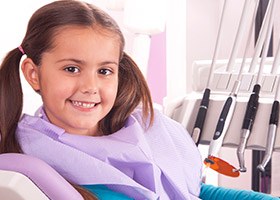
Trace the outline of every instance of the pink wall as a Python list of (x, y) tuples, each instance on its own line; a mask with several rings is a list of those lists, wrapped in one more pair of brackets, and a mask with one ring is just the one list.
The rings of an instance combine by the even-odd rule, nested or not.
[(148, 84), (150, 88), (152, 96), (154, 102), (162, 105), (163, 101), (163, 99), (166, 95), (166, 33), (164, 32), (159, 34), (152, 36), (151, 41), (150, 58), (148, 63), (148, 67), (147, 76)]

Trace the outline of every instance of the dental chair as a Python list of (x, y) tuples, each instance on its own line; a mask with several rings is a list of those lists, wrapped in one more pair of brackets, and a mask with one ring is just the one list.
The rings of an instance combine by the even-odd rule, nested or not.
[[(37, 158), (23, 154), (11, 153), (4, 154), (0, 154), (0, 200), (45, 200), (49, 199), (54, 200), (79, 200), (84, 198), (59, 174), (51, 167), (43, 161)], [(226, 199), (235, 200), (278, 200), (280, 199), (263, 193), (245, 190), (238, 190), (202, 184), (200, 198), (204, 200), (228, 200)], [(118, 198), (113, 198), (109, 198), (117, 200)]]
[(8, 153), (4, 154), (0, 154), (0, 200), (46, 200), (50, 199), (55, 200), (78, 200), (83, 199), (81, 195), (61, 176), (51, 167), (41, 160), (27, 155), (14, 153)]

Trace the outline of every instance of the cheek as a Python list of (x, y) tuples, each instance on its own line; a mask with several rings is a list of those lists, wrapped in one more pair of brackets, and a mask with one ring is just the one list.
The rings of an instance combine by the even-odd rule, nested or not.
[(65, 100), (65, 98), (70, 98), (68, 97), (72, 94), (73, 88), (70, 83), (70, 82), (65, 81), (65, 78), (63, 82), (60, 77), (59, 79), (55, 80), (47, 80), (47, 79), (42, 81), (41, 92), (42, 96), (46, 98), (44, 99), (49, 99), (50, 101), (54, 101), (54, 100), (58, 101), (61, 100)]
[(114, 86), (114, 88), (113, 88), (109, 91), (112, 98), (112, 100), (113, 98), (115, 102), (115, 100), (117, 95), (118, 89), (118, 87)]
[(114, 104), (117, 94), (118, 90), (118, 84), (116, 83), (114, 84), (112, 84), (109, 86), (107, 88), (104, 92), (105, 92), (107, 97), (107, 101), (111, 103), (112, 104)]

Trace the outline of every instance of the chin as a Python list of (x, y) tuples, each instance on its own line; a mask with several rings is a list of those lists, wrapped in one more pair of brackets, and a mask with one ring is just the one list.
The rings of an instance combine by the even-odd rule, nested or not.
[(96, 130), (97, 125), (94, 126), (92, 125), (96, 123), (90, 123), (86, 124), (84, 123), (82, 124), (73, 124), (72, 127), (75, 127), (71, 129), (71, 131), (77, 134), (82, 135), (80, 134), (84, 135), (88, 135), (83, 133), (93, 132), (92, 131), (92, 130)]

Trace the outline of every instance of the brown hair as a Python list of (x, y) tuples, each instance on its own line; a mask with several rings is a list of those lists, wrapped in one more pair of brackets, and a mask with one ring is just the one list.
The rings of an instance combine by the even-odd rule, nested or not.
[[(116, 22), (107, 14), (93, 5), (78, 1), (68, 0), (61, 0), (46, 5), (37, 10), (32, 16), (29, 21), (26, 33), (21, 45), (28, 57), (38, 66), (40, 66), (43, 53), (52, 50), (55, 36), (62, 27), (71, 25), (86, 26), (97, 26), (109, 31), (114, 34), (118, 35), (120, 42), (120, 50), (119, 79), (118, 94), (114, 105), (112, 109), (104, 119), (100, 121), (99, 126), (100, 130), (105, 134), (110, 134), (122, 128), (128, 117), (139, 104), (142, 103), (143, 117), (147, 121), (149, 117), (149, 125), (153, 120), (153, 113), (151, 96), (145, 79), (137, 66), (129, 56), (123, 52), (124, 46), (124, 38)], [(11, 152), (22, 152), (17, 140), (15, 134), (18, 122), (22, 114), (23, 98), (22, 90), (19, 73), (19, 63), (23, 53), (16, 47), (6, 55), (1, 65), (0, 72), (0, 132), (1, 136), (0, 145), (0, 153)]]

